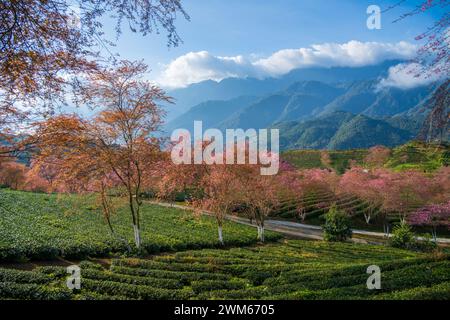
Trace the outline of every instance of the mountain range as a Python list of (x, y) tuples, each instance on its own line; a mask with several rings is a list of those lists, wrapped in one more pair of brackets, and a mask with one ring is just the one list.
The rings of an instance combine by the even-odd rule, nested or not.
[(192, 130), (194, 120), (203, 120), (203, 128), (233, 129), (266, 128), (279, 128), (281, 149), (337, 149), (366, 148), (379, 144), (394, 146), (407, 142), (415, 137), (426, 116), (425, 107), (433, 91), (433, 87), (425, 86), (409, 89), (403, 89), (392, 87), (380, 87), (380, 79), (386, 77), (390, 67), (397, 65), (400, 61), (388, 61), (375, 66), (355, 68), (316, 68), (295, 70), (279, 78), (257, 79), (248, 79), (229, 78), (219, 82), (205, 81), (168, 93), (176, 99), (176, 105), (169, 110), (168, 122), (165, 127), (167, 134), (178, 128)]

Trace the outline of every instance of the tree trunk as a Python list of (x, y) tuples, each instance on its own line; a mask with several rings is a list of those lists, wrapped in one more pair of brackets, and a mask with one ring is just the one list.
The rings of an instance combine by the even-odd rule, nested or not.
[(258, 233), (258, 237), (257, 239), (262, 242), (264, 242), (264, 225), (260, 223), (258, 223), (257, 228)]
[(135, 243), (137, 248), (140, 249), (141, 245), (141, 241), (140, 230), (138, 226), (134, 224), (133, 226), (134, 234)]
[(224, 245), (223, 235), (222, 231), (222, 227), (220, 224), (218, 227), (218, 235), (219, 243), (222, 245)]
[(367, 224), (370, 224), (371, 217), (370, 213), (368, 214), (364, 213), (365, 220)]
[(385, 221), (384, 224), (384, 232), (386, 237), (389, 237), (390, 232), (389, 227), (389, 223)]

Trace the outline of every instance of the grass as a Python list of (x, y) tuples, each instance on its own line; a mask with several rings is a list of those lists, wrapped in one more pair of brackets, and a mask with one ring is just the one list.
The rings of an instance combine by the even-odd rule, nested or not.
[[(59, 257), (82, 259), (90, 256), (99, 257), (127, 253), (128, 245), (133, 246), (133, 234), (130, 215), (124, 207), (111, 219), (116, 232), (125, 241), (113, 236), (109, 230), (96, 205), (93, 197), (81, 196), (61, 196), (14, 191), (2, 189), (0, 193), (0, 261), (18, 261), (26, 259), (51, 259)], [(213, 218), (203, 216), (199, 217), (188, 211), (145, 204), (142, 208), (142, 232), (143, 246), (149, 254), (172, 251), (218, 247), (216, 222)], [(256, 232), (253, 228), (225, 221), (223, 232), (226, 246), (240, 246), (256, 243)], [(267, 240), (271, 241), (280, 237), (277, 233), (267, 232)]]
[[(81, 290), (72, 292), (65, 288), (65, 269), (61, 267), (39, 267), (32, 271), (23, 271), (7, 269), (0, 269), (0, 298), (39, 299), (315, 299), (450, 299), (450, 257), (444, 254), (431, 256), (387, 247), (345, 243), (331, 243), (296, 240), (290, 240), (271, 244), (222, 250), (216, 249), (195, 250), (155, 256), (150, 259), (137, 259), (133, 258), (113, 259), (109, 266), (100, 265), (90, 262), (81, 262)], [(366, 286), (368, 275), (366, 271), (369, 265), (378, 265), (381, 269), (381, 290), (368, 290)]]

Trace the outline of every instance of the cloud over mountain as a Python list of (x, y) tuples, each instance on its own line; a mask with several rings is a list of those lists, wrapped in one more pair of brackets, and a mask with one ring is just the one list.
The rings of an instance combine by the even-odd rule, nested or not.
[(386, 78), (381, 80), (379, 84), (379, 88), (392, 87), (403, 89), (411, 89), (416, 87), (423, 86), (430, 84), (440, 79), (440, 77), (445, 75), (439, 75), (435, 74), (431, 75), (423, 72), (421, 65), (416, 63), (407, 63), (394, 66), (389, 69), (389, 73)]
[(212, 80), (219, 81), (225, 78), (234, 77), (253, 77), (260, 78), (283, 75), (295, 69), (310, 67), (331, 67), (335, 66), (346, 67), (356, 67), (376, 64), (386, 60), (395, 59), (411, 59), (416, 52), (416, 45), (401, 41), (397, 43), (363, 42), (353, 40), (343, 44), (331, 43), (318, 44), (305, 48), (280, 50), (268, 57), (255, 60), (239, 55), (226, 57), (213, 55), (206, 51), (190, 52), (172, 61), (166, 66), (157, 80), (162, 86), (173, 88), (185, 87), (190, 84), (206, 80)]

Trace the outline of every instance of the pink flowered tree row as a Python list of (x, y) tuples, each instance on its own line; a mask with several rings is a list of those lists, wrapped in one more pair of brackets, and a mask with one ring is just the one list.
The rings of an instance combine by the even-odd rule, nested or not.
[(413, 225), (422, 226), (432, 227), (432, 235), (435, 242), (437, 238), (437, 229), (440, 225), (450, 229), (450, 200), (446, 203), (429, 205), (422, 208), (411, 214), (408, 219), (408, 222)]
[(384, 230), (387, 235), (389, 232), (389, 217), (395, 215), (402, 221), (408, 221), (408, 216), (418, 208), (426, 206), (427, 204), (444, 202), (449, 198), (450, 192), (450, 168), (443, 168), (430, 176), (418, 171), (412, 171), (397, 172), (387, 169), (381, 168), (368, 170), (360, 167), (355, 167), (348, 171), (340, 178), (338, 190), (344, 194), (353, 194), (368, 204), (368, 210), (364, 213), (366, 221), (368, 225), (375, 214), (379, 215), (384, 222)]

